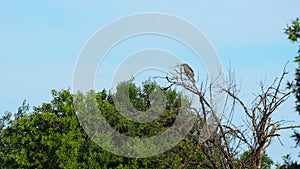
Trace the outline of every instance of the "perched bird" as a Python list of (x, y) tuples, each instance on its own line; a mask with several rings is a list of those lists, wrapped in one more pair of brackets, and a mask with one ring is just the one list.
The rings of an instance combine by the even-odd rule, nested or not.
[(195, 82), (194, 76), (194, 72), (192, 68), (187, 64), (182, 64), (184, 71), (184, 72), (188, 78), (192, 80), (192, 82)]

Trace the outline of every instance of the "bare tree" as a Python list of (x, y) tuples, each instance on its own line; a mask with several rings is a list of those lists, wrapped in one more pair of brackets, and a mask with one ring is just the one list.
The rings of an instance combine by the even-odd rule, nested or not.
[[(218, 117), (217, 112), (215, 112), (214, 106), (211, 101), (213, 98), (212, 91), (213, 82), (198, 84), (184, 72), (184, 64), (182, 65), (177, 65), (171, 77), (165, 77), (172, 85), (180, 86), (197, 96), (198, 101), (200, 108), (191, 107), (197, 115), (197, 119), (192, 132), (190, 134), (187, 139), (192, 139), (197, 142), (197, 149), (203, 152), (214, 168), (227, 168), (231, 169), (242, 168), (261, 168), (263, 153), (271, 143), (274, 138), (278, 138), (280, 142), (280, 135), (277, 131), (295, 128), (300, 128), (300, 126), (286, 125), (286, 121), (273, 121), (272, 116), (281, 104), (285, 102), (292, 92), (282, 86), (283, 81), (287, 73), (285, 69), (279, 78), (276, 78), (272, 84), (266, 87), (261, 82), (260, 87), (260, 93), (255, 96), (251, 107), (247, 107), (243, 100), (238, 95), (239, 91), (237, 88), (236, 82), (231, 78), (227, 79), (227, 87), (224, 86), (220, 89), (225, 92), (227, 98), (222, 116)], [(212, 117), (217, 122), (213, 131), (210, 131), (211, 135), (204, 143), (202, 138), (206, 131), (208, 132), (212, 129), (204, 124), (210, 121)], [(236, 112), (243, 115), (242, 124), (235, 124), (233, 118)], [(237, 160), (236, 155), (245, 150), (249, 152), (246, 158)]]

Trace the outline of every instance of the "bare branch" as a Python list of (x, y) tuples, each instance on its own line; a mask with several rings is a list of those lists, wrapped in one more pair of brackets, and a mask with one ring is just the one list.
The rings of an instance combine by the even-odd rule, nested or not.
[[(182, 87), (186, 90), (194, 94), (198, 97), (200, 111), (195, 108), (191, 108), (197, 115), (197, 121), (194, 127), (195, 133), (189, 134), (190, 139), (197, 141), (199, 150), (203, 152), (207, 158), (215, 168), (242, 168), (250, 163), (253, 168), (260, 168), (263, 153), (270, 144), (274, 138), (278, 138), (281, 143), (278, 131), (287, 129), (300, 128), (300, 126), (282, 126), (285, 122), (285, 120), (273, 122), (272, 117), (273, 114), (278, 108), (282, 104), (287, 100), (291, 93), (291, 91), (287, 91), (287, 89), (281, 89), (282, 84), (287, 72), (284, 70), (280, 78), (276, 78), (271, 85), (266, 88), (262, 82), (260, 84), (260, 94), (256, 95), (252, 103), (252, 108), (248, 108), (241, 98), (237, 94), (238, 92), (236, 82), (230, 79), (228, 87), (223, 86), (223, 91), (227, 94), (226, 101), (226, 106), (230, 108), (226, 115), (228, 116), (223, 115), (222, 119), (219, 119), (214, 111), (212, 103), (213, 98), (212, 91), (213, 81), (207, 86), (201, 83), (199, 88), (194, 80), (183, 71), (182, 65), (177, 65), (175, 68), (175, 73), (172, 73), (171, 81), (167, 80), (171, 83)], [(204, 143), (200, 141), (203, 125), (208, 122), (209, 118), (214, 118), (217, 122), (216, 130), (212, 133), (210, 138)], [(239, 127), (233, 123), (233, 117), (236, 110), (236, 105), (242, 106), (241, 107), (246, 119), (241, 121), (245, 124)], [(235, 153), (243, 149), (243, 145), (247, 145), (249, 153), (247, 158), (236, 163), (234, 160)], [(224, 111), (226, 110), (224, 106)]]

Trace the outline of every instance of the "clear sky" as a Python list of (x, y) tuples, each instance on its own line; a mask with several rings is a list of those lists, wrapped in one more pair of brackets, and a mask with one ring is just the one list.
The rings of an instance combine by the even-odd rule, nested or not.
[[(25, 98), (30, 105), (38, 105), (51, 99), (50, 89), (66, 89), (72, 86), (73, 71), (80, 51), (90, 36), (105, 25), (121, 17), (142, 12), (160, 12), (174, 15), (185, 19), (201, 30), (210, 40), (218, 52), (221, 61), (225, 69), (230, 65), (235, 71), (242, 88), (241, 97), (247, 100), (251, 100), (252, 94), (258, 90), (258, 80), (265, 80), (268, 85), (273, 78), (280, 75), (285, 64), (290, 61), (286, 69), (290, 72), (288, 78), (292, 79), (295, 65), (292, 61), (297, 52), (297, 46), (289, 42), (283, 33), (287, 23), (300, 16), (300, 0), (288, 0), (284, 1), (274, 0), (261, 1), (257, 0), (247, 1), (232, 0), (228, 1), (214, 0), (205, 2), (197, 0), (186, 1), (170, 0), (154, 0), (148, 1), (142, 0), (96, 1), (90, 0), (84, 1), (72, 0), (60, 1), (56, 0), (51, 1), (0, 1), (0, 102), (0, 114), (5, 111), (15, 112)], [(268, 152), (272, 159), (276, 161), (281, 161), (281, 156), (292, 152), (295, 159), (297, 152), (293, 149), (294, 143), (290, 138), (291, 132), (282, 133), (282, 142), (286, 145), (282, 147), (277, 140), (273, 142)], [(275, 116), (279, 119), (294, 120), (299, 124), (299, 116), (293, 110), (293, 97), (280, 109), (282, 113)]]

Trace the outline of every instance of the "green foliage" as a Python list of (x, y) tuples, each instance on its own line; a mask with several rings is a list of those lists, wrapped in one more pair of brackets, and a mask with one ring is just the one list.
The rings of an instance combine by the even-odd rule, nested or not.
[(298, 169), (300, 168), (300, 164), (299, 164), (296, 162), (292, 161), (292, 159), (290, 155), (289, 154), (282, 157), (284, 161), (285, 162), (281, 165), (277, 164), (276, 167), (276, 169)]
[[(296, 109), (300, 114), (300, 45), (299, 47), (298, 54), (295, 58), (294, 62), (298, 63), (297, 64), (297, 66), (295, 76), (295, 82), (289, 82), (288, 85), (289, 88), (293, 89), (293, 93), (295, 94), (296, 98)], [(292, 20), (292, 25), (288, 25), (288, 26), (285, 30), (285, 34), (287, 34), (288, 38), (291, 42), (298, 43), (300, 40), (300, 25), (299, 20), (298, 18), (293, 21)]]
[[(44, 103), (40, 106), (33, 107), (33, 112), (29, 112), (29, 107), (25, 101), (14, 116), (10, 113), (6, 113), (0, 120), (0, 168), (113, 168), (125, 169), (144, 168), (177, 168), (189, 163), (188, 168), (201, 168), (210, 165), (201, 163), (206, 160), (203, 154), (194, 147), (198, 146), (193, 142), (187, 139), (183, 140), (178, 146), (165, 153), (155, 157), (138, 159), (121, 157), (104, 150), (90, 139), (81, 126), (77, 118), (74, 103), (74, 98), (80, 100), (87, 100), (81, 103), (87, 104), (84, 108), (89, 109), (94, 108), (89, 99), (96, 98), (96, 103), (97, 107), (102, 113), (111, 126), (121, 133), (134, 137), (148, 137), (164, 131), (173, 123), (182, 97), (174, 90), (163, 91), (166, 96), (166, 108), (162, 116), (153, 122), (140, 124), (129, 120), (120, 115), (115, 106), (113, 100), (113, 95), (104, 90), (100, 92), (91, 91), (88, 95), (79, 94), (74, 96), (67, 90), (58, 91), (52, 90), (53, 100), (49, 103)], [(147, 80), (141, 88), (136, 86), (132, 82), (128, 82), (118, 85), (121, 89), (123, 84), (129, 86), (129, 90), (130, 102), (134, 105), (137, 110), (147, 110), (150, 106), (150, 93), (161, 88), (156, 84)]]
[[(299, 134), (296, 130), (292, 136), (293, 139), (294, 137), (294, 141), (296, 142), (296, 147), (299, 146), (300, 148), (300, 132)], [(299, 154), (299, 156), (300, 156), (300, 155)]]
[(285, 32), (288, 36), (288, 39), (292, 41), (293, 42), (298, 42), (300, 38), (300, 29), (299, 18), (296, 18), (293, 22), (292, 20), (292, 24), (290, 27), (289, 24), (285, 30)]
[[(247, 169), (245, 168), (249, 169), (252, 169), (251, 165), (251, 161), (250, 154), (251, 156), (251, 151), (245, 151), (240, 157), (238, 161), (239, 163), (239, 161), (246, 162), (246, 164), (244, 164), (244, 168)], [(261, 169), (271, 169), (271, 167), (274, 163), (266, 153), (267, 152), (263, 152), (261, 164)]]
[[(294, 82), (288, 82), (288, 88), (291, 88), (296, 98), (296, 109), (300, 116), (300, 46), (299, 44), (298, 54), (295, 58), (294, 62), (298, 63), (297, 64)], [(298, 44), (300, 40), (300, 25), (299, 18), (298, 18), (293, 21), (292, 22), (290, 26), (289, 24), (285, 30), (285, 32), (291, 42), (296, 43)], [(292, 135), (296, 143), (296, 146), (300, 146), (300, 136), (299, 132), (295, 131), (294, 130), (294, 135)], [(300, 152), (299, 155), (300, 157)]]

